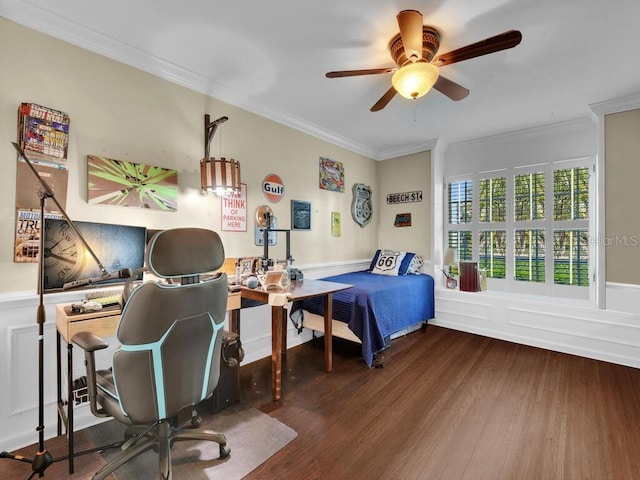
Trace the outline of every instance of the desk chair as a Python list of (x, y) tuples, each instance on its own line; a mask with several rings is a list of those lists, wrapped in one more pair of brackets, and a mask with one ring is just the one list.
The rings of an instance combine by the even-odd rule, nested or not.
[(111, 370), (96, 370), (95, 351), (109, 346), (103, 340), (88, 331), (75, 334), (72, 341), (84, 350), (91, 412), (100, 418), (109, 416), (126, 425), (137, 427), (120, 448), (124, 451), (92, 477), (97, 480), (103, 479), (132, 458), (152, 448), (158, 452), (161, 478), (167, 480), (172, 478), (170, 449), (174, 442), (185, 440), (209, 440), (219, 444), (220, 458), (226, 458), (230, 452), (224, 434), (207, 431), (196, 431), (200, 419), (194, 414), (189, 428), (179, 428), (180, 412), (211, 396), (219, 380), (222, 337), (228, 291), (226, 273), (201, 282), (199, 275), (217, 270), (225, 259), (223, 246), (217, 232), (194, 228), (181, 228), (158, 232), (150, 241), (147, 254), (147, 269), (158, 277), (169, 280), (168, 284), (147, 281), (133, 291), (124, 306), (116, 335), (121, 347), (113, 353)]

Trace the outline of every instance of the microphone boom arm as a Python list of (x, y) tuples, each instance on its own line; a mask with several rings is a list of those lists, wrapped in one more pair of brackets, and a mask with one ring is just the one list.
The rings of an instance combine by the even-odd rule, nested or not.
[[(53, 191), (51, 188), (38, 173), (31, 161), (25, 154), (23, 150), (16, 142), (11, 142), (21, 158), (25, 160), (29, 167), (40, 183), (43, 190), (42, 194), (53, 201), (63, 216), (65, 220), (74, 232), (80, 239), (86, 249), (97, 264), (102, 275), (109, 275), (109, 273), (80, 231), (57, 200)], [(44, 218), (41, 218), (41, 235), (43, 234)]]

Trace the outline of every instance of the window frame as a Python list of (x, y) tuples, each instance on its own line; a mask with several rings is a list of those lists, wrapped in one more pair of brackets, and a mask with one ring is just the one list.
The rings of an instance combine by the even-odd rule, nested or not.
[[(449, 246), (449, 231), (471, 231), (472, 243), (472, 260), (480, 262), (479, 239), (480, 231), (505, 230), (507, 243), (505, 263), (506, 273), (505, 278), (487, 278), (488, 290), (522, 294), (529, 294), (586, 300), (591, 298), (595, 281), (594, 274), (595, 246), (589, 241), (589, 286), (554, 284), (554, 259), (553, 240), (555, 230), (587, 230), (589, 238), (593, 238), (596, 195), (594, 191), (594, 171), (595, 159), (590, 156), (549, 162), (477, 172), (461, 175), (452, 175), (444, 178), (444, 188), (447, 193), (444, 204), (444, 247)], [(554, 171), (564, 169), (586, 167), (589, 175), (588, 192), (588, 218), (575, 220), (554, 220), (554, 191)], [(545, 237), (545, 282), (516, 280), (515, 275), (515, 230), (543, 230)], [(543, 219), (515, 220), (515, 177), (518, 175), (544, 172), (544, 190), (545, 194)], [(480, 181), (506, 176), (506, 222), (480, 222), (479, 214), (480, 210)], [(471, 221), (467, 223), (449, 224), (449, 199), (448, 194), (450, 183), (460, 181), (472, 181), (472, 202)]]

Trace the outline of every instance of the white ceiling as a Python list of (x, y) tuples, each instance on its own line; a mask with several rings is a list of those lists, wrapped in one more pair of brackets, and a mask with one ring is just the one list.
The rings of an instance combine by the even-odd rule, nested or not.
[[(449, 143), (588, 116), (590, 104), (635, 94), (640, 91), (639, 36), (640, 0), (337, 0), (249, 0), (245, 1), (185, 0), (0, 0), (0, 14), (11, 20), (233, 104), (376, 159), (382, 159), (423, 150), (435, 141)], [(524, 34), (519, 47), (443, 67), (440, 73), (470, 90), (470, 95), (457, 103), (434, 90), (415, 102), (397, 95), (385, 109), (373, 114), (369, 109), (390, 86), (390, 75), (327, 79), (326, 71), (394, 66), (386, 45), (398, 31), (396, 15), (402, 9), (416, 9), (423, 13), (425, 23), (437, 27), (442, 36), (440, 54), (515, 28)], [(226, 112), (206, 112), (215, 117)]]

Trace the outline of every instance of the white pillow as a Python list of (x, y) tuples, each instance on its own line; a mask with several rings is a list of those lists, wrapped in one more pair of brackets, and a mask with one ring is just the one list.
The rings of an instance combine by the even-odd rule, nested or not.
[(408, 269), (408, 274), (419, 274), (421, 271), (421, 269), (424, 264), (424, 259), (419, 255), (415, 254), (411, 260), (411, 262)]
[(378, 256), (370, 273), (386, 275), (397, 276), (403, 259), (405, 255), (405, 252), (398, 252), (387, 250), (382, 250)]

